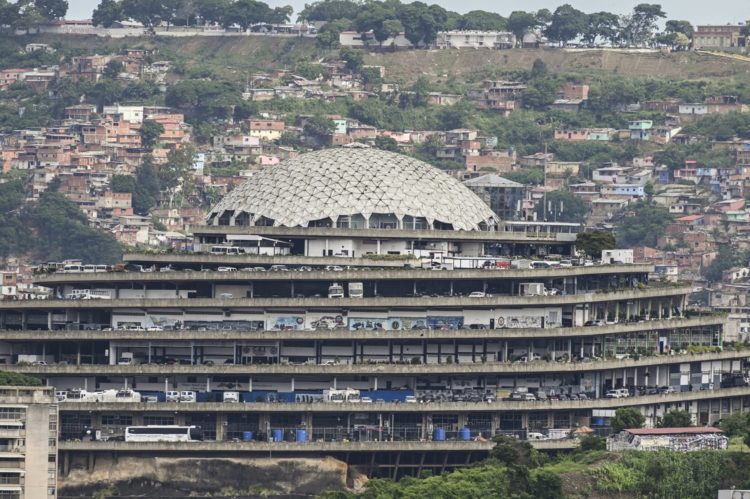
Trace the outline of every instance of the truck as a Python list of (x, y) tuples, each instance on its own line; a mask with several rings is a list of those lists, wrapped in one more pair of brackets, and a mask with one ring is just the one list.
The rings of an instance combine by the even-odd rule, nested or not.
[(350, 282), (348, 285), (349, 298), (363, 298), (364, 295), (363, 284), (362, 282)]
[(339, 284), (334, 282), (329, 286), (328, 293), (328, 298), (344, 298), (344, 287)]
[(118, 365), (133, 365), (134, 363), (134, 357), (133, 352), (121, 352), (117, 362)]
[(341, 389), (334, 389), (323, 390), (323, 401), (327, 403), (356, 403), (361, 402), (360, 391), (351, 388)]
[(545, 287), (543, 283), (520, 283), (520, 296), (543, 296), (547, 294)]
[(223, 391), (222, 399), (224, 403), (239, 403), (240, 399), (240, 395), (238, 391), (225, 391), (224, 393)]

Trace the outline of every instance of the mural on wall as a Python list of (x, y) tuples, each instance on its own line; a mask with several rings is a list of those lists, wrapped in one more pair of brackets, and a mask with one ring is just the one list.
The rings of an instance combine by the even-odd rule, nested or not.
[(273, 316), (269, 318), (269, 324), (272, 330), (304, 330), (305, 319), (304, 316), (300, 315), (280, 316)]

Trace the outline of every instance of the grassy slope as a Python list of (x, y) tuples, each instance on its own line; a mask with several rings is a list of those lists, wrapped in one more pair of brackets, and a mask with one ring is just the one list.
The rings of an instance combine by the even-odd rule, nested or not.
[[(476, 80), (506, 71), (530, 69), (535, 58), (543, 60), (551, 71), (592, 76), (604, 74), (618, 74), (635, 77), (654, 76), (683, 79), (750, 75), (750, 62), (691, 52), (675, 53), (629, 53), (599, 50), (581, 51), (567, 51), (552, 49), (518, 49), (501, 51), (489, 50), (424, 50), (365, 54), (365, 63), (385, 65), (389, 78), (410, 82), (422, 75), (435, 79), (452, 76), (462, 79)], [(237, 37), (140, 38), (108, 39), (86, 36), (45, 36), (33, 37), (37, 41), (61, 44), (67, 48), (103, 53), (115, 51), (122, 47), (136, 47), (159, 48), (163, 58), (178, 57), (188, 66), (200, 66), (227, 77), (244, 78), (248, 73), (292, 66), (299, 61), (315, 62), (330, 54), (317, 48), (313, 39), (254, 36)]]
[(551, 49), (519, 49), (502, 51), (480, 50), (407, 51), (383, 54), (369, 54), (365, 61), (372, 64), (384, 64), (388, 69), (388, 74), (407, 81), (412, 81), (422, 75), (432, 79), (446, 76), (455, 76), (474, 80), (480, 77), (507, 71), (530, 69), (535, 59), (543, 60), (551, 72), (572, 73), (589, 76), (600, 74), (617, 74), (635, 77), (657, 76), (684, 79), (710, 77), (725, 77), (750, 74), (750, 62), (740, 61), (710, 55), (689, 52), (679, 53), (631, 53), (597, 50), (575, 52)]

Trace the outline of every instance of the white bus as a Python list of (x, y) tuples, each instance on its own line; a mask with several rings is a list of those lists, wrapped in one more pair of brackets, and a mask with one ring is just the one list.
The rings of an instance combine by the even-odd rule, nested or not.
[(202, 441), (203, 437), (201, 429), (196, 426), (156, 425), (150, 425), (148, 426), (132, 426), (126, 428), (124, 437), (126, 442), (181, 442)]
[(213, 255), (237, 255), (244, 254), (245, 252), (244, 248), (235, 246), (213, 246), (209, 252)]

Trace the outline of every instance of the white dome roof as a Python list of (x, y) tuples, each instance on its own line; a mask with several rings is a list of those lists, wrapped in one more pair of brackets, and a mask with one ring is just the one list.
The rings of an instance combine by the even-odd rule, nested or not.
[(246, 182), (225, 196), (210, 212), (208, 218), (208, 224), (239, 225), (309, 226), (313, 222), (329, 218), (334, 226), (339, 216), (361, 216), (367, 221), (372, 214), (391, 215), (401, 222), (404, 218), (423, 219), (433, 228), (436, 221), (455, 230), (485, 230), (496, 222), (496, 216), (482, 200), (456, 179), (422, 161), (403, 155), (368, 147), (347, 147), (330, 149), (307, 153), (265, 169), (249, 178)]

